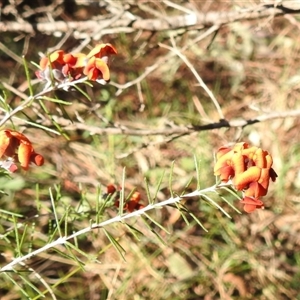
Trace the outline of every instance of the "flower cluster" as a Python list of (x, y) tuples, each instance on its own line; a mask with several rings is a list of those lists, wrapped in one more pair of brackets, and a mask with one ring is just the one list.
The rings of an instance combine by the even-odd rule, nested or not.
[[(141, 199), (141, 196), (139, 192), (135, 191), (136, 192), (133, 192), (129, 199), (124, 204), (123, 210), (125, 211), (132, 212), (135, 210), (140, 210), (138, 209), (144, 208), (144, 205), (140, 203), (139, 203)], [(120, 203), (120, 194), (116, 187), (114, 185), (110, 184), (107, 187), (106, 196), (116, 195), (115, 200), (115, 206), (118, 207), (119, 207)]]
[(31, 162), (35, 163), (38, 167), (44, 164), (44, 160), (43, 156), (35, 152), (31, 143), (27, 137), (21, 133), (10, 129), (0, 130), (0, 159), (2, 159), (0, 162), (0, 167), (1, 167), (11, 172), (15, 172), (18, 169), (15, 162), (19, 163), (24, 170), (28, 170), (29, 166)]
[(244, 206), (244, 210), (249, 213), (258, 208), (263, 208), (264, 204), (259, 198), (267, 194), (269, 185), (269, 180), (275, 181), (277, 176), (276, 172), (272, 169), (273, 160), (271, 155), (266, 151), (254, 146), (250, 147), (247, 143), (242, 142), (236, 144), (233, 148), (227, 147), (221, 147), (217, 153), (217, 161), (214, 168), (214, 174), (220, 177), (221, 181), (226, 182), (231, 180), (233, 185), (236, 190), (243, 191), (243, 198), (241, 202)]
[(115, 48), (110, 44), (99, 44), (96, 46), (86, 55), (82, 53), (66, 53), (62, 50), (57, 50), (46, 57), (43, 57), (40, 61), (40, 70), (35, 73), (39, 79), (47, 81), (49, 86), (51, 83), (52, 79), (60, 83), (68, 82), (79, 79), (83, 76), (86, 76), (88, 80), (95, 81), (104, 84), (110, 80), (110, 71), (108, 66), (108, 62), (110, 55), (118, 54)]

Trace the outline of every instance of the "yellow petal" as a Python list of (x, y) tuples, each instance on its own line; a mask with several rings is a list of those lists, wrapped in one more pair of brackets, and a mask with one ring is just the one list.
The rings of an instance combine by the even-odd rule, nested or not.
[(260, 168), (265, 168), (266, 166), (266, 157), (265, 159), (266, 154), (265, 151), (264, 151), (260, 148), (258, 148), (253, 157), (253, 160), (256, 166)]
[(4, 155), (8, 147), (10, 142), (10, 138), (9, 138), (4, 130), (0, 132), (0, 158)]
[(102, 75), (102, 77), (105, 81), (109, 81), (110, 79), (110, 71), (107, 65), (104, 61), (100, 59), (96, 59), (95, 64), (96, 68), (100, 71), (101, 71)]
[(251, 182), (258, 181), (260, 177), (261, 173), (261, 169), (255, 166), (252, 166), (244, 172), (240, 174), (236, 175), (233, 181), (236, 189), (238, 190), (242, 190), (248, 186)]
[(264, 169), (261, 170), (261, 174), (260, 178), (258, 182), (267, 190), (269, 185), (270, 175), (269, 169), (264, 168)]
[(245, 163), (243, 155), (240, 153), (234, 153), (231, 160), (231, 166), (233, 167), (235, 174), (236, 175), (237, 175), (244, 172), (245, 170)]
[(249, 148), (247, 148), (242, 150), (242, 154), (248, 157), (248, 159), (253, 159), (253, 157), (258, 148), (259, 147), (253, 146)]
[(57, 50), (49, 55), (50, 60), (51, 64), (52, 62), (56, 62), (56, 61), (60, 63), (63, 63), (63, 59), (64, 51), (62, 50)]
[(273, 159), (271, 155), (269, 154), (267, 154), (265, 158), (266, 160), (266, 167), (264, 167), (270, 169), (273, 163)]
[(21, 143), (18, 150), (18, 159), (21, 165), (21, 166), (24, 170), (28, 170), (29, 165), (30, 161), (30, 157), (32, 152), (33, 152), (32, 146), (30, 145), (25, 144)]

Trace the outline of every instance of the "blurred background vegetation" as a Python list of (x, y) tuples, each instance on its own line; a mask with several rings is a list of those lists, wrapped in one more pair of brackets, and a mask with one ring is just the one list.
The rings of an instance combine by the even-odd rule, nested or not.
[[(126, 168), (125, 190), (129, 193), (134, 188), (142, 194), (143, 202), (147, 204), (146, 181), (152, 196), (159, 185), (156, 201), (162, 201), (174, 194), (195, 190), (198, 186), (194, 158), (199, 162), (201, 187), (207, 187), (215, 183), (213, 173), (214, 153), (220, 146), (239, 141), (245, 141), (268, 150), (274, 157), (274, 168), (279, 176), (264, 200), (266, 208), (252, 214), (238, 213), (221, 201), (217, 202), (233, 217), (228, 218), (219, 211), (198, 199), (185, 199), (185, 205), (205, 226), (207, 233), (190, 217), (186, 223), (175, 208), (167, 207), (151, 212), (151, 216), (167, 230), (169, 234), (153, 224), (149, 225), (164, 240), (163, 244), (140, 217), (130, 221), (140, 232), (138, 241), (122, 223), (107, 228), (124, 249), (125, 261), (112, 245), (104, 231), (99, 229), (74, 241), (76, 249), (61, 246), (31, 258), (14, 272), (0, 274), (0, 299), (41, 299), (44, 292), (47, 300), (53, 297), (42, 281), (46, 282), (57, 299), (300, 299), (300, 186), (299, 117), (276, 118), (244, 127), (225, 128), (182, 134), (164, 134), (164, 130), (218, 122), (220, 117), (211, 100), (182, 59), (163, 46), (179, 48), (217, 99), (226, 120), (240, 119), (249, 120), (266, 113), (299, 110), (300, 74), (299, 14), (288, 14), (276, 17), (272, 15), (261, 19), (244, 19), (226, 24), (205, 37), (199, 38), (212, 27), (206, 25), (159, 31), (136, 29), (132, 25), (133, 20), (160, 19), (196, 11), (200, 13), (234, 11), (244, 8), (254, 8), (266, 1), (224, 1), (220, 0), (158, 1), (82, 1), (63, 0), (15, 1), (1, 1), (0, 70), (2, 109), (4, 101), (12, 108), (18, 107), (29, 93), (22, 57), (26, 57), (35, 94), (43, 89), (43, 85), (36, 80), (34, 73), (37, 69), (31, 62), (39, 63), (41, 53), (45, 54), (57, 49), (87, 52), (99, 42), (110, 43), (119, 51), (111, 63), (111, 83), (106, 85), (80, 86), (90, 98), (77, 91), (55, 91), (56, 97), (71, 103), (67, 106), (46, 102), (47, 115), (38, 103), (34, 103), (6, 123), (5, 127), (16, 128), (26, 134), (35, 146), (36, 151), (45, 156), (45, 166), (14, 174), (11, 179), (0, 178), (0, 189), (5, 191), (0, 200), (0, 266), (8, 264), (14, 256), (23, 255), (46, 244), (52, 236), (55, 226), (49, 193), (51, 190), (62, 225), (70, 234), (88, 226), (94, 215), (98, 195), (104, 192), (106, 184), (122, 185), (122, 171)], [(112, 132), (123, 128), (154, 131), (160, 130), (161, 134), (133, 135)], [(34, 32), (28, 33), (13, 29), (12, 24), (25, 24), (29, 23), (33, 26)], [(59, 21), (76, 23), (74, 29), (61, 30)], [(99, 27), (83, 28), (86, 21), (99, 21)], [(106, 212), (105, 219), (117, 215), (116, 208)], [(132, 19), (126, 26), (116, 26), (124, 19)], [(64, 133), (60, 136), (40, 127), (41, 126)], [(38, 26), (46, 23), (49, 28), (39, 31)], [(91, 129), (103, 129), (103, 134)]]

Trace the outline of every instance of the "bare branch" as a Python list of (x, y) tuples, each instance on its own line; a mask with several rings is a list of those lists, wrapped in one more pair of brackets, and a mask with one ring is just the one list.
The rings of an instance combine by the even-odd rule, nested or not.
[[(257, 5), (257, 6), (236, 11), (227, 11), (223, 12), (215, 11), (204, 13), (197, 12), (175, 16), (166, 17), (162, 19), (143, 19), (125, 13), (117, 20), (111, 21), (111, 19), (93, 20), (74, 22), (67, 22), (61, 21), (32, 24), (25, 22), (20, 23), (16, 22), (0, 22), (0, 32), (21, 32), (30, 34), (34, 34), (36, 31), (50, 34), (55, 31), (66, 32), (73, 30), (78, 33), (90, 33), (91, 30), (101, 30), (101, 36), (119, 32), (131, 32), (139, 30), (155, 31), (174, 30), (196, 26), (200, 29), (214, 25), (221, 25), (241, 20), (249, 20), (270, 17), (275, 17), (280, 15), (300, 13), (300, 7), (297, 1), (283, 1), (280, 5), (268, 4)], [(79, 35), (81, 39), (83, 37)]]
[(125, 126), (121, 126), (101, 128), (97, 126), (91, 126), (83, 123), (75, 122), (70, 124), (70, 121), (63, 118), (55, 118), (55, 120), (58, 124), (62, 126), (64, 130), (86, 130), (93, 134), (97, 134), (104, 135), (102, 134), (119, 135), (148, 136), (161, 135), (165, 136), (180, 135), (189, 134), (195, 132), (205, 131), (222, 128), (234, 128), (245, 127), (252, 124), (263, 122), (276, 119), (281, 119), (289, 117), (295, 117), (300, 116), (300, 110), (290, 110), (292, 111), (273, 112), (261, 115), (255, 118), (251, 119), (235, 119), (228, 121), (223, 119), (218, 122), (203, 125), (199, 125), (179, 126), (170, 128), (152, 129), (145, 130), (139, 129), (132, 129)]

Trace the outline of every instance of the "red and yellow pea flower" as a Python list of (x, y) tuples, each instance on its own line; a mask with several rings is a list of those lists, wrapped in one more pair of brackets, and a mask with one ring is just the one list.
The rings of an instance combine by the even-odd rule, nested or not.
[(65, 77), (68, 77), (69, 80), (76, 80), (80, 78), (82, 76), (84, 67), (86, 63), (86, 55), (82, 53), (78, 53), (70, 54), (72, 53), (68, 53), (63, 56), (63, 60), (64, 64), (62, 67), (62, 72)]
[(104, 79), (105, 81), (109, 81), (110, 77), (110, 71), (107, 64), (101, 59), (99, 58), (94, 57), (90, 58), (85, 67), (83, 71), (84, 75), (86, 75), (87, 76), (89, 80), (95, 81), (100, 79)]
[(80, 78), (85, 75), (90, 81), (98, 81), (101, 83), (110, 81), (110, 71), (108, 65), (109, 56), (117, 54), (116, 49), (111, 44), (107, 43), (108, 44), (98, 44), (86, 55), (82, 53), (66, 53), (62, 50), (56, 50), (47, 57), (43, 57), (40, 61), (40, 70), (36, 72), (36, 76), (41, 80), (45, 80), (49, 83), (53, 79), (58, 82), (69, 82)]
[(47, 57), (42, 57), (39, 64), (40, 68), (41, 69), (35, 72), (35, 73), (37, 77), (38, 78), (42, 80), (51, 81), (51, 70), (52, 72), (53, 78), (58, 81), (63, 81), (64, 77), (61, 71), (62, 67), (64, 63), (63, 58), (64, 54), (65, 54), (63, 50), (56, 50)]
[(55, 51), (48, 56), (50, 57), (45, 57), (41, 58), (40, 65), (41, 69), (43, 70), (47, 68), (47, 67), (51, 65), (52, 70), (53, 69), (57, 68), (64, 63), (63, 56), (64, 58), (65, 52), (62, 50), (57, 50)]
[[(130, 197), (130, 199), (124, 203), (123, 211), (133, 212), (134, 210), (138, 210), (143, 208), (145, 207), (144, 205), (140, 203), (141, 199), (141, 196), (139, 192), (135, 191)], [(107, 191), (104, 198), (105, 198), (110, 195), (115, 195), (114, 201), (115, 200), (114, 204), (117, 208), (118, 207), (120, 206), (120, 189), (118, 189), (112, 184), (110, 184), (106, 186)]]
[(133, 212), (134, 210), (138, 210), (144, 208), (145, 206), (143, 204), (139, 203), (141, 199), (141, 196), (139, 192), (135, 191), (131, 196), (128, 202), (125, 204), (124, 209), (125, 210), (130, 211), (128, 212)]
[(21, 133), (14, 130), (6, 129), (0, 131), (0, 158), (10, 159), (6, 161), (12, 161), (8, 169), (9, 171), (13, 172), (17, 170), (17, 168), (14, 162), (19, 163), (24, 170), (28, 170), (30, 162), (34, 162), (37, 166), (41, 166), (44, 164), (44, 160), (43, 156), (35, 152), (33, 147), (31, 143), (27, 137)]
[(89, 53), (87, 56), (87, 58), (96, 57), (96, 58), (100, 58), (105, 60), (105, 58), (110, 56), (111, 55), (115, 55), (117, 54), (117, 50), (109, 43), (105, 43), (107, 44), (99, 44), (94, 47)]
[[(133, 212), (134, 210), (138, 210), (143, 208), (145, 207), (143, 204), (139, 203), (141, 199), (141, 197), (140, 193), (136, 191), (137, 192), (134, 192), (130, 198), (124, 205), (123, 209), (124, 211)], [(119, 208), (120, 202), (118, 199), (115, 203), (115, 206)]]
[(231, 148), (229, 147), (221, 147), (218, 151), (216, 156), (217, 160), (214, 169), (214, 175), (219, 176), (222, 182), (227, 182), (231, 181), (235, 189), (239, 191), (243, 191), (244, 199), (240, 202), (244, 204), (244, 211), (251, 212), (258, 208), (263, 208), (263, 202), (258, 198), (267, 195), (270, 179), (274, 182), (276, 179), (277, 175), (272, 167), (273, 161), (272, 156), (266, 151), (254, 146), (250, 148), (247, 143), (238, 143)]

